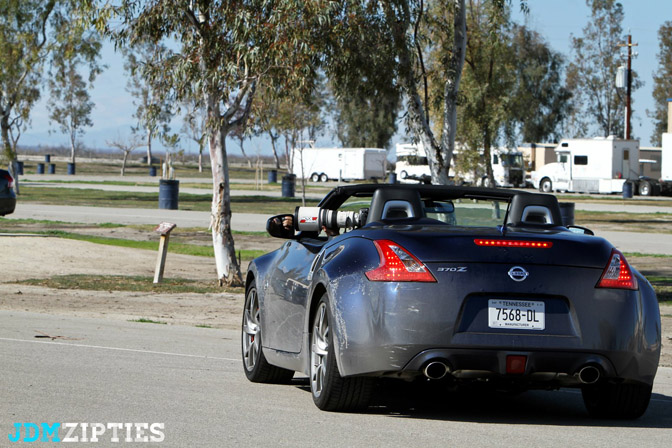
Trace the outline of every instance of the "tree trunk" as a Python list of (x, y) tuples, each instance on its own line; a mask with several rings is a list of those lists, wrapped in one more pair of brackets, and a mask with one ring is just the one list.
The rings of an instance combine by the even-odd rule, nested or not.
[[(453, 0), (455, 5), (453, 31), (454, 35), (452, 56), (449, 61), (447, 69), (447, 79), (444, 89), (444, 111), (442, 132), (441, 139), (441, 147), (444, 164), (444, 173), (436, 173), (436, 177), (448, 179), (448, 175), (455, 147), (455, 141), (457, 122), (457, 106), (459, 87), (460, 82), (465, 59), (467, 39), (466, 28), (466, 9), (464, 0)], [(434, 182), (435, 173), (431, 173)]]
[(13, 150), (9, 135), (9, 131), (10, 127), (8, 114), (3, 113), (0, 118), (0, 130), (2, 139), (3, 151), (4, 156), (8, 162), (15, 159), (16, 157)]
[(228, 163), (225, 144), (228, 129), (222, 126), (219, 104), (214, 96), (208, 95), (207, 99), (208, 123), (217, 123), (216, 129), (211, 129), (209, 140), (209, 147), (213, 180), (213, 195), (211, 213), (211, 222), (210, 226), (212, 230), (213, 244), (217, 273), (220, 285), (243, 286), (242, 274), (235, 253), (234, 242), (231, 231), (231, 219), (229, 178)]
[(202, 161), (203, 157), (202, 151), (203, 153), (203, 149), (202, 144), (200, 147), (198, 159), (198, 167), (199, 173), (202, 173), (203, 171), (203, 165)]
[(152, 133), (150, 128), (146, 128), (147, 135), (146, 139), (147, 143), (147, 165), (150, 166), (152, 165), (152, 152), (151, 148), (152, 138)]
[(121, 171), (121, 175), (122, 177), (125, 176), (125, 169), (127, 161), (130, 151), (124, 151), (124, 155), (122, 163)]
[(244, 148), (244, 138), (242, 137), (240, 138), (239, 139), (239, 145), (243, 156), (246, 160), (248, 165), (248, 168), (252, 169), (252, 164), (251, 160), (246, 154)]
[(276, 142), (279, 137), (280, 136), (274, 136), (272, 132), (270, 131), (269, 130), (269, 135), (271, 139), (272, 148), (276, 169), (279, 170), (280, 168), (280, 164), (278, 155), (277, 151)]
[(75, 150), (76, 140), (74, 135), (71, 135), (71, 139), (70, 137), (71, 143), (71, 150), (70, 161), (74, 166), (75, 162)]
[[(491, 153), (492, 139), (488, 130), (484, 131), (484, 152), (483, 154), (486, 171), (486, 177), (488, 181), (488, 186), (492, 188), (496, 187), (492, 165), (492, 158)], [(500, 165), (502, 162), (500, 159)]]

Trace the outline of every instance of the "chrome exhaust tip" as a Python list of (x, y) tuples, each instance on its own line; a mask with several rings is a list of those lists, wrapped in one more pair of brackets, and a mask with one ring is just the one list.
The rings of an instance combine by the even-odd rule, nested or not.
[(598, 367), (591, 365), (582, 367), (578, 373), (578, 377), (581, 383), (590, 385), (596, 383), (600, 380), (601, 376), (601, 371)]
[(444, 378), (450, 371), (449, 367), (444, 362), (438, 361), (432, 361), (427, 364), (423, 370), (423, 374), (428, 378), (434, 380), (438, 380)]

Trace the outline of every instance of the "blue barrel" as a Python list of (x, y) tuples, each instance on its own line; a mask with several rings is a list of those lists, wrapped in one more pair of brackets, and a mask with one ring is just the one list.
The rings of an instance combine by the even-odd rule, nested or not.
[(277, 183), (277, 170), (271, 170), (269, 171), (268, 172), (268, 182), (269, 184), (273, 183)]
[(24, 174), (24, 162), (22, 161), (17, 161), (17, 166), (16, 171), (17, 169), (17, 174), (22, 175)]
[(559, 202), (561, 217), (563, 226), (567, 226), (574, 225), (575, 204), (567, 202)]
[(178, 208), (179, 184), (179, 180), (160, 179), (159, 186), (159, 209), (164, 209), (177, 210)]
[(150, 166), (149, 173), (150, 176), (152, 177), (156, 177), (157, 173), (157, 168), (154, 166)]
[(70, 161), (67, 165), (67, 174), (70, 175), (75, 175), (75, 163), (70, 163)]
[(55, 174), (55, 165), (54, 163), (50, 163), (48, 166), (48, 174)]
[(633, 198), (633, 185), (631, 182), (627, 181), (623, 184), (623, 198), (625, 199), (629, 198)]
[(396, 184), (397, 182), (397, 176), (395, 172), (392, 172), (388, 173), (388, 183), (391, 184)]
[(46, 154), (45, 157), (45, 163), (50, 163), (51, 159), (51, 155), (50, 154)]
[(295, 197), (295, 180), (296, 176), (291, 174), (283, 176), (282, 181), (282, 197)]
[(45, 170), (45, 164), (43, 163), (38, 163), (37, 166), (37, 174), (44, 174)]

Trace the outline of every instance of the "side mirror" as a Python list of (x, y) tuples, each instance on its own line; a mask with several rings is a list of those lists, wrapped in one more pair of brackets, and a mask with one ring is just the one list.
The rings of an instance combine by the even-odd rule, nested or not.
[[(294, 237), (293, 216), (292, 214), (282, 214), (271, 217), (267, 220), (266, 231), (272, 236), (278, 238), (286, 239), (290, 239)], [(285, 227), (282, 223), (289, 219), (292, 224), (290, 227)]]
[(581, 234), (586, 235), (594, 235), (593, 231), (587, 228), (579, 226), (577, 226), (571, 225), (566, 227), (573, 233)]

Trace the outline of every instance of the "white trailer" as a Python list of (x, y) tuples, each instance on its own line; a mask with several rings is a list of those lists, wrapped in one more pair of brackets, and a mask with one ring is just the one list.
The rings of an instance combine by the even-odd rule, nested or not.
[[(414, 144), (403, 143), (396, 146), (397, 161), (395, 171), (399, 180), (403, 183), (428, 181), (432, 176), (428, 164), (427, 156), (422, 143)], [(491, 164), (496, 186), (505, 187), (518, 187), (524, 185), (523, 172), (523, 161), (522, 152), (505, 148), (491, 148)], [(463, 179), (466, 183), (487, 186), (487, 179), (485, 173), (481, 170), (476, 173), (467, 173)], [(453, 165), (459, 164), (459, 150), (455, 150), (455, 162), (451, 165), (450, 176), (454, 175)]]
[(662, 194), (668, 195), (672, 195), (672, 133), (662, 133), (661, 165), (660, 189)]
[(375, 148), (294, 148), (293, 153), (293, 174), (300, 178), (305, 178), (317, 182), (325, 182), (329, 180), (363, 180), (377, 178), (384, 178), (387, 152), (383, 149)]
[(532, 172), (532, 180), (534, 187), (544, 192), (561, 191), (595, 193), (622, 193), (624, 184), (627, 181), (638, 187), (640, 182), (639, 165), (639, 141), (619, 139), (612, 136), (606, 138), (580, 139), (572, 139), (562, 140), (555, 150), (557, 162), (544, 165), (539, 170)]

